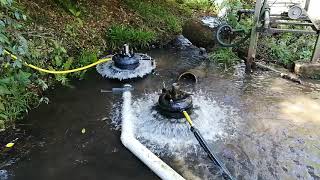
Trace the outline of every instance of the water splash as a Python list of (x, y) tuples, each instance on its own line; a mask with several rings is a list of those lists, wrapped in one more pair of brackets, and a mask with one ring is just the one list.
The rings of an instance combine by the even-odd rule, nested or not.
[[(199, 148), (198, 143), (189, 129), (189, 125), (186, 124), (183, 119), (179, 120), (166, 118), (159, 114), (154, 107), (157, 103), (158, 95), (156, 92), (151, 94), (147, 94), (143, 97), (135, 100), (132, 105), (132, 115), (134, 119), (135, 133), (136, 137), (155, 153), (161, 155), (179, 154), (182, 152), (192, 152), (197, 153)], [(194, 122), (195, 126), (199, 129), (203, 136), (209, 143), (231, 135), (225, 130), (234, 122), (233, 118), (238, 116), (231, 114), (235, 112), (229, 107), (220, 105), (214, 100), (206, 97), (204, 94), (200, 93), (193, 96), (194, 104), (197, 107), (191, 116)], [(121, 104), (119, 103), (114, 105), (113, 109), (115, 113), (112, 119), (113, 128), (120, 129), (121, 119)]]
[(8, 179), (9, 175), (8, 176), (8, 171), (6, 170), (0, 170), (0, 178), (1, 180), (5, 180)]
[[(114, 128), (119, 129), (121, 128), (121, 119), (125, 116), (129, 116), (132, 120), (136, 137), (147, 147), (154, 153), (159, 155), (163, 158), (169, 158), (168, 164), (169, 163), (188, 179), (214, 179), (221, 178), (221, 171), (208, 159), (206, 154), (199, 145), (193, 134), (189, 131), (189, 125), (182, 119), (178, 120), (174, 119), (169, 119), (159, 114), (154, 107), (157, 103), (158, 99), (158, 93), (152, 93), (150, 94), (146, 94), (142, 97), (136, 99), (132, 99), (132, 105), (128, 107), (128, 104), (118, 103), (113, 106), (113, 110), (115, 113), (112, 119), (112, 124)], [(237, 112), (231, 107), (219, 104), (214, 100), (207, 97), (206, 93), (199, 92), (193, 96), (193, 103), (196, 108), (191, 116), (194, 122), (194, 124), (199, 130), (208, 143), (212, 145), (215, 141), (224, 139), (226, 137), (230, 138), (233, 134), (228, 131), (228, 128), (234, 128), (239, 121)], [(126, 106), (125, 110), (121, 107)], [(129, 98), (127, 95), (123, 98)]]
[(205, 16), (207, 17), (204, 17), (200, 20), (204, 23), (203, 24), (209, 27), (214, 29), (215, 28), (216, 28), (221, 25), (225, 23), (222, 18), (209, 16)]
[(152, 72), (156, 67), (156, 63), (152, 60), (140, 60), (140, 64), (136, 69), (132, 70), (126, 70), (120, 69), (115, 66), (113, 61), (109, 61), (105, 63), (99, 64), (96, 68), (98, 73), (100, 74), (104, 77), (112, 79), (116, 79), (123, 80), (137, 78), (141, 78)]

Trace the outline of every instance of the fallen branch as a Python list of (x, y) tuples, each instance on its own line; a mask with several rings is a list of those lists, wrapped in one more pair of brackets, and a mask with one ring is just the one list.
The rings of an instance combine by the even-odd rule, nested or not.
[(302, 80), (296, 76), (292, 74), (285, 73), (271, 67), (258, 62), (254, 63), (257, 64), (255, 65), (261, 69), (269, 70), (274, 72), (280, 75), (280, 77), (284, 78), (285, 79), (289, 80), (296, 83), (303, 84)]

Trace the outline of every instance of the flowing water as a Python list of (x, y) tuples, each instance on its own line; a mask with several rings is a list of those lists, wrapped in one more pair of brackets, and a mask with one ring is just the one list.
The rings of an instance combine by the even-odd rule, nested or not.
[[(200, 131), (211, 147), (237, 179), (320, 179), (320, 91), (316, 89), (298, 85), (280, 78), (269, 72), (256, 71), (252, 76), (245, 75), (243, 65), (236, 66), (234, 71), (225, 72), (210, 63), (206, 63), (207, 77), (200, 79), (195, 86), (185, 84), (184, 89), (193, 93), (194, 104), (196, 108), (191, 117)], [(121, 126), (122, 106), (122, 96), (100, 92), (101, 89), (109, 90), (114, 87), (122, 87), (122, 83), (101, 78), (96, 73), (92, 73), (86, 80), (74, 82), (74, 89), (60, 88), (52, 91), (50, 97), (51, 103), (32, 111), (23, 123), (30, 125), (26, 127), (31, 135), (29, 142), (33, 145), (26, 154), (18, 159), (12, 159), (0, 164), (0, 170), (6, 173), (6, 179), (158, 179), (155, 175), (127, 150), (121, 144), (120, 140)], [(170, 86), (175, 80), (179, 73), (187, 69), (202, 64), (199, 60), (187, 51), (167, 50), (154, 50), (148, 53), (157, 60), (157, 68), (155, 72), (147, 77), (130, 83), (136, 88), (132, 93), (132, 114), (128, 114), (135, 120), (135, 133), (138, 139), (171, 166), (188, 179), (221, 179), (219, 169), (211, 163), (188, 129), (188, 125), (182, 120), (167, 119), (158, 114), (153, 107), (156, 103), (158, 94), (163, 86)], [(80, 133), (84, 127), (86, 132)]]

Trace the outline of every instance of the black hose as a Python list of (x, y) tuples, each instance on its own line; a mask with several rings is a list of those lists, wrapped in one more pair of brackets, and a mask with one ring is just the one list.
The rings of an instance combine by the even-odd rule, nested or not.
[(211, 160), (218, 166), (223, 170), (223, 175), (225, 179), (234, 180), (235, 180), (229, 171), (213, 152), (209, 147), (207, 143), (200, 133), (199, 130), (192, 126), (191, 126), (190, 130), (194, 133), (194, 135), (198, 141), (201, 146), (208, 155)]

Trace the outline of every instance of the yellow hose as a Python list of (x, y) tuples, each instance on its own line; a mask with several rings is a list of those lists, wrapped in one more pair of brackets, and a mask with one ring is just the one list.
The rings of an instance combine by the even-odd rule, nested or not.
[[(80, 71), (85, 70), (92, 67), (97, 65), (108, 61), (112, 59), (110, 58), (105, 58), (98, 60), (98, 61), (86, 66), (70, 70), (65, 70), (59, 71), (44, 69), (33, 65), (26, 62), (22, 63), (25, 65), (31, 68), (40, 72), (42, 72), (52, 74), (65, 74), (72, 73)], [(4, 53), (11, 56), (12, 59), (17, 60), (17, 56), (16, 56), (12, 54), (6, 50), (4, 50)]]

